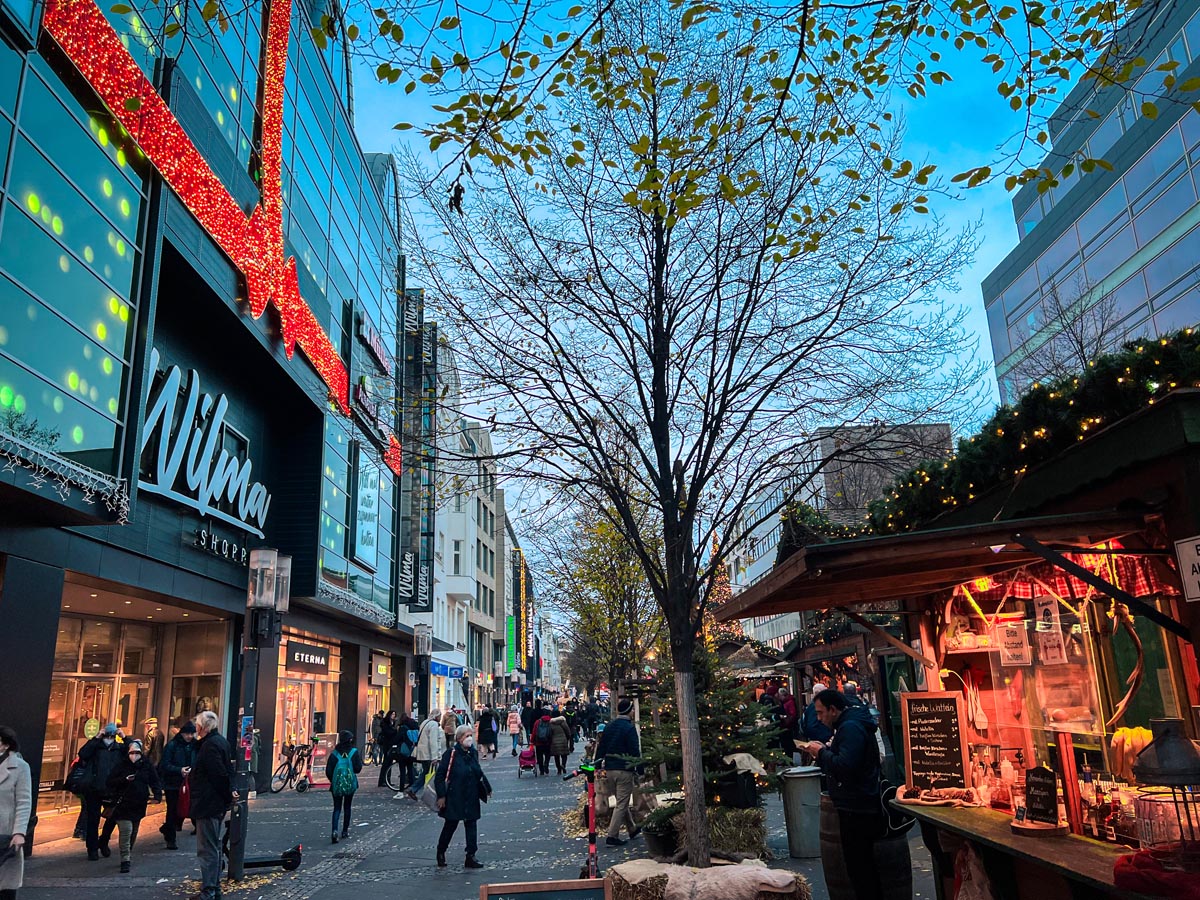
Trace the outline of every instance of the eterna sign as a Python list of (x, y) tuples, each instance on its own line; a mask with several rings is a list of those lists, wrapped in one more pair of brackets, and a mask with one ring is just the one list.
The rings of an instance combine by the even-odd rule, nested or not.
[[(212, 396), (202, 392), (198, 372), (189, 370), (185, 394), (181, 399), (182, 370), (172, 365), (152, 389), (147, 399), (147, 411), (142, 440), (142, 475), (139, 479), (139, 488), (193, 508), (202, 516), (219, 520), (261, 538), (272, 497), (263, 484), (251, 480), (253, 466), (250, 460), (240, 461), (221, 447), (222, 427), (229, 404), (225, 395)], [(151, 350), (151, 372), (158, 372), (159, 350)], [(183, 406), (181, 413), (176, 407), (182, 398)], [(156, 434), (156, 447), (150, 446)]]

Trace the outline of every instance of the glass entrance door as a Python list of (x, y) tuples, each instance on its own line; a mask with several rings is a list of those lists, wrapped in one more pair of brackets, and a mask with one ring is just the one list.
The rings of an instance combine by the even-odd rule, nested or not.
[(141, 738), (144, 732), (143, 721), (151, 715), (154, 682), (153, 678), (122, 678), (117, 693), (116, 720), (122, 727), (126, 736)]
[(38, 802), (40, 808), (63, 806), (72, 802), (70, 797), (61, 787), (71, 763), (84, 743), (113, 718), (116, 679), (106, 678), (61, 677), (53, 679), (51, 689)]

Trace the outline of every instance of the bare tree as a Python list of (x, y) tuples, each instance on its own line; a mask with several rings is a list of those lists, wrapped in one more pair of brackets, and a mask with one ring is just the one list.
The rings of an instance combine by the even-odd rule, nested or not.
[(1065, 296), (1057, 283), (1052, 282), (1048, 293), (1039, 304), (1036, 323), (1032, 325), (1026, 319), (1014, 328), (1016, 359), (1005, 377), (1017, 391), (1037, 381), (1047, 381), (1084, 372), (1099, 355), (1110, 350), (1124, 338), (1124, 332), (1119, 327), (1121, 312), (1117, 299), (1110, 293), (1097, 295), (1096, 288), (1081, 278)]
[[(922, 171), (873, 164), (875, 150), (857, 141), (839, 141), (826, 127), (829, 109), (778, 89), (787, 58), (767, 51), (737, 55), (754, 24), (726, 17), (684, 31), (666, 3), (628, 4), (572, 68), (554, 107), (528, 113), (547, 147), (526, 169), (496, 164), (480, 172), (461, 208), (445, 201), (453, 180), (432, 178), (412, 159), (408, 167), (421, 191), (412, 269), (428, 280), (445, 329), (454, 331), (465, 392), (479, 399), (480, 416), (504, 428), (510, 477), (539, 478), (548, 508), (573, 518), (581, 503), (601, 513), (633, 552), (668, 626), (681, 733), (689, 857), (700, 866), (710, 858), (692, 660), (708, 582), (746, 531), (777, 510), (743, 516), (761, 493), (786, 484), (785, 500), (821, 471), (818, 427), (833, 422), (958, 420), (972, 411), (979, 368), (972, 364), (960, 313), (937, 299), (974, 250), (973, 234), (948, 234), (937, 219), (912, 215), (934, 187)], [(867, 129), (880, 110), (864, 96), (838, 112), (886, 157), (899, 146), (899, 130)], [(835, 59), (823, 77), (838, 75)]]

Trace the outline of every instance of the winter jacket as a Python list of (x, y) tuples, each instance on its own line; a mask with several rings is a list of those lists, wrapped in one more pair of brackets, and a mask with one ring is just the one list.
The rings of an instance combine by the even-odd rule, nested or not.
[[(0, 765), (0, 834), (26, 834), (33, 809), (33, 793), (30, 768), (18, 752), (10, 752)], [(0, 863), (0, 890), (15, 891), (22, 887), (24, 852), (18, 851)]]
[(396, 729), (396, 740), (394, 746), (397, 755), (403, 759), (410, 759), (415, 756), (416, 740), (410, 738), (409, 731), (419, 731), (419, 725), (412, 717), (407, 715), (398, 721)]
[(351, 764), (352, 770), (356, 775), (361, 772), (363, 765), (363, 760), (361, 755), (351, 742), (346, 744), (338, 744), (329, 755), (325, 767), (326, 780), (332, 784), (334, 773), (340, 758), (348, 756)]
[(140, 821), (145, 815), (148, 800), (152, 792), (156, 803), (162, 800), (162, 786), (156, 769), (149, 759), (141, 758), (135, 762), (125, 756), (115, 765), (108, 778), (106, 795), (115, 800), (112, 817), (118, 820)]
[(190, 819), (223, 818), (232, 802), (232, 777), (234, 771), (229, 744), (219, 732), (213, 730), (198, 742), (195, 761), (189, 777), (190, 799)]
[(453, 743), (454, 733), (459, 724), (457, 714), (451, 709), (446, 709), (441, 716), (440, 725), (442, 730), (445, 734), (447, 739), (447, 743)]
[(880, 766), (879, 749), (875, 735), (877, 728), (868, 709), (862, 706), (848, 706), (840, 715), (834, 725), (832, 742), (818, 753), (816, 763), (827, 777), (829, 794), (836, 808), (854, 811), (873, 811), (879, 808), (880, 784)]
[(185, 741), (181, 735), (177, 734), (167, 744), (164, 749), (162, 759), (158, 767), (160, 779), (165, 790), (178, 790), (182, 787), (183, 779), (182, 769), (192, 766), (195, 760), (196, 748), (195, 738), (191, 741)]
[(429, 717), (421, 727), (416, 752), (416, 760), (428, 763), (439, 759), (446, 748), (445, 737), (438, 720)]
[(508, 714), (507, 723), (507, 730), (510, 735), (520, 734), (522, 726), (521, 718), (518, 712), (513, 711)]
[(481, 768), (476, 748), (464, 748), (460, 745), (455, 745), (445, 751), (437, 767), (434, 783), (438, 798), (446, 798), (446, 805), (439, 813), (443, 818), (460, 821), (478, 820), (481, 816), (480, 783), (489, 794), (492, 788)]
[(797, 708), (794, 698), (789, 695), (786, 699), (781, 700), (783, 714), (780, 723), (790, 735), (795, 726), (797, 719)]
[(550, 748), (553, 755), (564, 755), (570, 753), (573, 749), (573, 733), (564, 715), (551, 719), (552, 738)]
[(103, 795), (107, 788), (109, 775), (123, 756), (121, 743), (115, 742), (106, 746), (101, 736), (97, 736), (87, 741), (79, 751), (79, 759), (88, 764), (91, 775), (88, 790), (96, 794)]
[(477, 720), (479, 741), (485, 744), (490, 744), (495, 742), (497, 727), (497, 720), (496, 715), (491, 709), (485, 709), (479, 716)]
[(804, 738), (809, 741), (818, 741), (826, 744), (833, 735), (832, 729), (820, 722), (815, 709), (815, 703), (809, 703), (805, 709), (801, 723), (801, 732)]
[(399, 731), (397, 725), (389, 718), (384, 718), (381, 722), (377, 743), (382, 750), (386, 752), (396, 745), (399, 737)]
[(601, 763), (602, 767), (611, 770), (624, 770), (635, 769), (634, 761), (641, 756), (639, 737), (635, 725), (629, 717), (617, 715), (609, 722), (601, 735), (593, 757)]
[(531, 706), (523, 707), (520, 714), (522, 724), (528, 735), (532, 736), (532, 730), (534, 724), (540, 716), (538, 711)]
[(553, 727), (551, 725), (551, 736), (543, 740), (539, 740), (537, 736), (539, 731), (544, 730), (540, 727), (543, 722), (550, 726), (552, 717), (547, 713), (535, 721), (529, 733), (530, 742), (532, 747), (544, 747), (548, 749), (551, 747), (553, 731)]

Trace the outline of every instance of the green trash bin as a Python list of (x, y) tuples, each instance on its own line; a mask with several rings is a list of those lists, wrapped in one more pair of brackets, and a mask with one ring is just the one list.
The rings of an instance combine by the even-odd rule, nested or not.
[(820, 780), (821, 770), (815, 766), (792, 767), (782, 772), (784, 810), (790, 857), (795, 858), (820, 858), (820, 809), (821, 787)]

